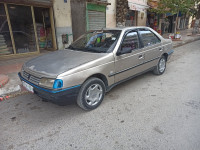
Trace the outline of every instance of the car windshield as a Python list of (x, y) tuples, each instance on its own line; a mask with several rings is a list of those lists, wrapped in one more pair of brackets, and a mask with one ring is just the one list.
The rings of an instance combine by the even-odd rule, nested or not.
[(82, 51), (90, 52), (101, 53), (106, 53), (111, 52), (116, 44), (121, 32), (120, 30), (102, 30), (100, 31), (95, 31), (89, 32), (83, 35), (70, 45), (68, 48), (73, 50)]

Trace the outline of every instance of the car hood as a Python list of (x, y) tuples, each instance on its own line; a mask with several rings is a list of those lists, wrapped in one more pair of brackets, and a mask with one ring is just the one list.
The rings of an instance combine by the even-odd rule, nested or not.
[(24, 68), (35, 73), (37, 72), (37, 73), (41, 74), (46, 75), (49, 77), (55, 77), (62, 73), (91, 61), (102, 57), (106, 55), (106, 53), (95, 53), (87, 52), (75, 51), (67, 49), (68, 50), (60, 50), (43, 55), (30, 60), (29, 61), (25, 63)]

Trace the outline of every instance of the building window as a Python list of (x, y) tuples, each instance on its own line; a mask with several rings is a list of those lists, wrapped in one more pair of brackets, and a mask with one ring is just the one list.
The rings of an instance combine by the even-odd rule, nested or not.
[(13, 54), (13, 48), (10, 34), (7, 18), (4, 6), (4, 4), (0, 3), (0, 56), (2, 55)]
[(49, 49), (53, 48), (53, 47), (52, 30), (50, 18), (50, 16), (49, 12), (50, 12), (49, 8), (34, 7), (35, 20), (36, 24), (36, 29), (39, 45), (40, 50), (43, 49)]
[(28, 6), (19, 4), (15, 5), (15, 4), (0, 3), (0, 56), (11, 54), (21, 54), (33, 52), (39, 52), (39, 51), (44, 49), (49, 50), (54, 50), (57, 48), (56, 43), (54, 27), (52, 7), (42, 7)]
[(9, 4), (8, 6), (8, 10), (10, 18), (14, 40), (15, 41), (16, 53), (22, 53), (33, 52), (37, 50), (36, 46), (36, 42), (34, 29), (32, 15), (30, 6), (12, 5)]

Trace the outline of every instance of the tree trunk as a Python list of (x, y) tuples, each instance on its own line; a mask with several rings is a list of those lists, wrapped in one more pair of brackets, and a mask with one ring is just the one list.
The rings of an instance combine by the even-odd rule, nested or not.
[(176, 36), (177, 29), (178, 19), (179, 11), (178, 11), (175, 24), (174, 35), (174, 39)]
[(117, 0), (116, 9), (116, 16), (117, 26), (118, 24), (121, 25), (125, 25), (126, 18), (128, 11), (128, 0)]

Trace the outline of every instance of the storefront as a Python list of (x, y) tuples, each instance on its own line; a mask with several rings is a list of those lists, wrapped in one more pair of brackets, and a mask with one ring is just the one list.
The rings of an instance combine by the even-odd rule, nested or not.
[(137, 26), (137, 21), (138, 11), (133, 10), (129, 9), (127, 14), (126, 17), (126, 21), (125, 26)]
[(159, 15), (156, 13), (151, 11), (151, 9), (157, 9), (158, 5), (158, 0), (148, 0), (148, 4), (150, 8), (147, 12), (147, 23), (146, 25), (150, 27), (156, 31), (161, 32), (160, 29), (159, 23), (160, 21), (160, 15)]
[(146, 25), (147, 11), (147, 10), (149, 7), (146, 0), (141, 1), (139, 0), (128, 0), (128, 5), (129, 9), (126, 21), (126, 26), (144, 26)]
[(81, 35), (90, 30), (98, 30), (106, 27), (106, 9), (107, 5), (112, 5), (105, 0), (74, 0), (72, 1), (71, 2), (71, 11), (72, 21), (73, 39), (75, 40)]
[(168, 24), (168, 28), (167, 32), (170, 33), (174, 33), (175, 29), (176, 23), (177, 14), (166, 13), (166, 21), (167, 21), (169, 25)]
[(150, 11), (148, 11), (147, 14), (147, 26), (148, 26), (155, 30), (156, 31), (158, 31), (158, 26), (159, 28), (158, 23), (159, 18), (158, 14)]
[(39, 53), (43, 50), (56, 50), (57, 48), (55, 36), (54, 20), (53, 19), (52, 2), (49, 0), (44, 0), (40, 1), (38, 0), (20, 1), (17, 2), (13, 0), (5, 0), (2, 2), (0, 2), (0, 57), (16, 56), (21, 55), (34, 54)]
[(179, 11), (178, 24), (177, 23), (178, 29), (182, 29), (180, 30), (187, 29), (188, 28), (189, 20), (189, 16), (186, 12), (185, 14), (180, 12)]

